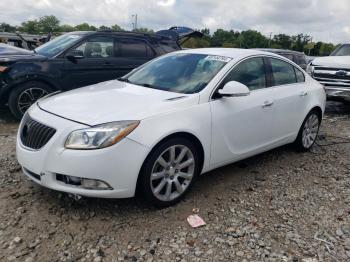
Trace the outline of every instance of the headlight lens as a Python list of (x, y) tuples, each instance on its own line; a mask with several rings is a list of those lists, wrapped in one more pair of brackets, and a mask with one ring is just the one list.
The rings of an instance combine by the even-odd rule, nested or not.
[(306, 72), (310, 75), (312, 76), (314, 69), (314, 65), (311, 63), (307, 65)]
[(114, 122), (101, 125), (90, 128), (73, 131), (68, 137), (65, 143), (65, 147), (69, 149), (78, 149), (82, 150), (97, 149), (108, 147), (113, 145), (117, 143), (129, 134), (139, 125), (139, 121), (121, 121), (117, 122)]
[(6, 72), (4, 71), (9, 67), (1, 66), (0, 67), (0, 73), (2, 72)]

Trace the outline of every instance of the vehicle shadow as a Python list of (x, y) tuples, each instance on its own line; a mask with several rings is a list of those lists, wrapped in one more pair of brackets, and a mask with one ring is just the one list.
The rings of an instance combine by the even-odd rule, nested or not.
[(8, 108), (8, 107), (1, 106), (0, 109), (0, 123), (19, 123), (19, 119), (18, 121), (12, 114)]
[(104, 215), (121, 218), (125, 217), (136, 219), (139, 214), (153, 214), (155, 217), (169, 213), (183, 214), (183, 216), (191, 214), (193, 208), (200, 207), (204, 207), (209, 210), (216, 200), (220, 199), (231, 202), (231, 198), (241, 190), (250, 190), (256, 181), (266, 181), (266, 173), (260, 173), (259, 169), (264, 165), (273, 163), (276, 159), (289, 157), (292, 155), (296, 156), (299, 154), (290, 146), (284, 146), (232, 164), (216, 169), (200, 176), (191, 191), (181, 202), (174, 206), (162, 209), (155, 208), (140, 196), (128, 199), (110, 199), (82, 198), (78, 201), (63, 193), (53, 191), (39, 186), (35, 186), (35, 190), (38, 194), (38, 201), (48, 203), (50, 207), (64, 208), (66, 215), (71, 215), (79, 213), (83, 216), (92, 212), (102, 219)]
[(341, 102), (331, 101), (327, 101), (326, 108), (326, 114), (331, 115), (337, 115), (346, 114), (350, 114), (350, 103)]

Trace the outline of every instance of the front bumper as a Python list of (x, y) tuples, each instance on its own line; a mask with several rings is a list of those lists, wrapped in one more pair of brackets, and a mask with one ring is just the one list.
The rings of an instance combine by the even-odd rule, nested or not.
[(327, 98), (331, 99), (340, 100), (350, 101), (350, 88), (346, 88), (335, 86), (325, 86), (326, 94), (327, 94)]
[[(95, 150), (70, 150), (64, 148), (64, 143), (69, 133), (77, 129), (85, 128), (87, 126), (64, 119), (43, 111), (36, 106), (32, 106), (28, 112), (32, 118), (58, 130), (55, 134), (44, 147), (37, 151), (26, 148), (21, 142), (19, 135), (17, 137), (16, 151), (18, 160), (23, 169), (23, 173), (38, 184), (51, 189), (73, 194), (90, 197), (113, 198), (125, 198), (134, 196), (137, 182), (138, 175), (144, 160), (149, 152), (148, 148), (130, 139), (126, 138), (115, 145), (107, 148)], [(99, 190), (84, 189), (78, 186), (67, 184), (57, 179), (57, 174), (71, 176), (100, 180), (108, 183), (113, 189)]]

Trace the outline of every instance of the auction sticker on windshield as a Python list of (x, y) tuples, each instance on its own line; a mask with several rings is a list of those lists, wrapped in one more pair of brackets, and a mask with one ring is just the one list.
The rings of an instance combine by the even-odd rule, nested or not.
[(221, 61), (227, 63), (231, 60), (233, 59), (228, 57), (222, 56), (214, 56), (210, 55), (206, 57), (205, 60), (210, 60)]

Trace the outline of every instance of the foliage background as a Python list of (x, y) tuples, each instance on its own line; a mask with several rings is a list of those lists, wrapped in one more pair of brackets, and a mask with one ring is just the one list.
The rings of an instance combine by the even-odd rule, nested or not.
[[(249, 48), (274, 48), (295, 50), (303, 52), (308, 55), (315, 56), (329, 55), (336, 47), (333, 43), (313, 42), (311, 36), (302, 33), (292, 36), (285, 34), (278, 34), (268, 37), (257, 31), (253, 30), (249, 30), (239, 31), (219, 29), (212, 33), (207, 29), (198, 29), (206, 35), (201, 39), (190, 39), (182, 46), (188, 48), (213, 47), (226, 47)], [(30, 20), (22, 22), (20, 26), (13, 26), (4, 22), (0, 24), (0, 31), (11, 32), (19, 32), (33, 34), (43, 34), (52, 33), (57, 34), (74, 31), (86, 31), (105, 30), (109, 29), (118, 31), (125, 30), (118, 25), (96, 27), (87, 23), (83, 23), (76, 25), (61, 24), (60, 20), (56, 17), (52, 15), (48, 15), (35, 20)], [(132, 30), (134, 31), (148, 33), (153, 33), (153, 30), (148, 28), (139, 28)]]

